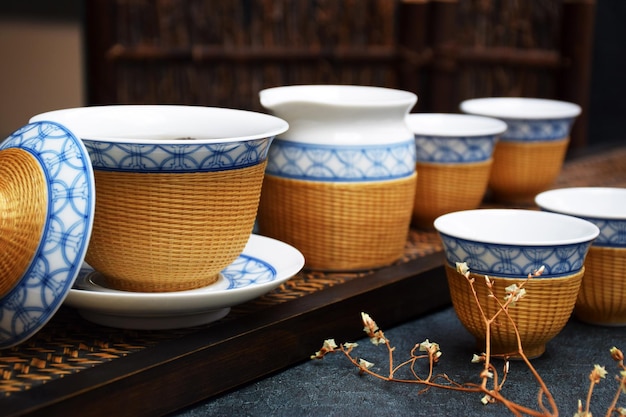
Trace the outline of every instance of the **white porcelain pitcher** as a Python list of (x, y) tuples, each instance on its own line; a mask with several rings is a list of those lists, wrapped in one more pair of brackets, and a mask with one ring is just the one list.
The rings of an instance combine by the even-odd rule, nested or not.
[(416, 103), (417, 95), (404, 91), (378, 87), (343, 85), (299, 85), (266, 89), (260, 92), (260, 101), (265, 108), (289, 123), (289, 130), (276, 139), (270, 148), (258, 219), (259, 232), (291, 244), (301, 250), (305, 256), (308, 268), (326, 270), (356, 270), (374, 268), (390, 264), (402, 256), (409, 228), (417, 177), (414, 135), (405, 123), (405, 116)]

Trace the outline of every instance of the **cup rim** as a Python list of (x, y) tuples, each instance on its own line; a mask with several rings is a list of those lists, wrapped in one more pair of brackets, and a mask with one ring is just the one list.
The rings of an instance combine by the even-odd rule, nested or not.
[(461, 102), (460, 109), (465, 113), (497, 118), (501, 119), (522, 120), (543, 120), (572, 118), (578, 116), (581, 112), (581, 107), (574, 103), (558, 100), (539, 98), (517, 97), (486, 97), (465, 100)]
[(343, 107), (376, 108), (414, 105), (417, 101), (417, 95), (408, 91), (384, 87), (355, 85), (321, 84), (301, 84), (275, 87), (260, 90), (259, 95), (261, 105), (266, 108), (272, 108), (287, 101), (291, 105), (298, 103), (312, 103), (330, 106)]
[(500, 135), (508, 129), (506, 123), (496, 118), (466, 114), (444, 113), (411, 113), (406, 116), (406, 122), (412, 132), (416, 135), (456, 138), (461, 137), (479, 137)]
[(42, 121), (52, 121), (63, 125), (84, 141), (90, 141), (139, 144), (177, 145), (225, 143), (241, 142), (272, 137), (284, 132), (289, 128), (288, 123), (278, 117), (258, 112), (225, 108), (188, 105), (103, 105), (60, 109), (38, 114), (31, 118), (29, 122)]
[(552, 212), (593, 219), (626, 220), (626, 189), (615, 187), (569, 187), (545, 191), (535, 196), (535, 203), (541, 208)]
[[(488, 244), (514, 246), (539, 247), (560, 246), (590, 242), (597, 238), (600, 232), (596, 225), (586, 220), (563, 214), (535, 210), (519, 209), (476, 209), (453, 212), (443, 215), (434, 220), (434, 227), (441, 234), (460, 239)], [(562, 237), (556, 238), (548, 235), (544, 227), (557, 228)], [(478, 230), (479, 227), (484, 226), (488, 222), (495, 226), (490, 229)], [(519, 232), (521, 236), (510, 236), (511, 232)]]

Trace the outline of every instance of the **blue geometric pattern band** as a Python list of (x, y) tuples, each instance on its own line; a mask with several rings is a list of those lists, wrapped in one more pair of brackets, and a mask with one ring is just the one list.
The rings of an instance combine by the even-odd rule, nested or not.
[(244, 288), (249, 286), (262, 284), (274, 281), (277, 276), (276, 269), (268, 263), (260, 259), (243, 254), (241, 254), (236, 260), (222, 271), (222, 275), (229, 283), (228, 289)]
[(465, 163), (486, 161), (491, 158), (496, 140), (496, 136), (492, 135), (480, 137), (449, 137), (427, 136), (416, 135), (415, 139), (418, 162), (449, 163)]
[(556, 140), (563, 139), (569, 136), (571, 128), (574, 122), (574, 118), (567, 118), (563, 119), (536, 120), (530, 119), (501, 119), (507, 123), (507, 130), (501, 136), (501, 140), (510, 141), (537, 141)]
[[(598, 246), (618, 248), (626, 248), (626, 220), (606, 219), (588, 218), (577, 216), (593, 223), (600, 229), (600, 235), (593, 241), (593, 246)], [(625, 206), (624, 210), (626, 210)]]
[(271, 141), (267, 138), (242, 142), (188, 144), (190, 143), (154, 145), (125, 143), (102, 142), (85, 139), (84, 143), (89, 153), (93, 167), (97, 170), (156, 173), (195, 172), (220, 171), (231, 169), (242, 168), (255, 165), (266, 159)]
[(270, 149), (266, 173), (273, 175), (292, 179), (337, 182), (382, 181), (403, 178), (410, 176), (415, 172), (416, 154), (414, 137), (402, 142), (380, 145), (325, 145), (300, 143), (277, 139), (273, 143)]
[(529, 246), (525, 247), (497, 244), (477, 243), (440, 234), (446, 251), (447, 261), (453, 266), (458, 262), (466, 262), (473, 273), (492, 275), (500, 277), (524, 278), (544, 265), (546, 271), (538, 278), (545, 278), (568, 275), (579, 271), (583, 266), (586, 253), (590, 245), (590, 242), (553, 247), (539, 246)]

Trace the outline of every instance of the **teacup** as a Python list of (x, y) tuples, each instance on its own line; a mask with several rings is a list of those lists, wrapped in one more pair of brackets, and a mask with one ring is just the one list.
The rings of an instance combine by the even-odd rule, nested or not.
[(458, 114), (408, 114), (406, 121), (415, 136), (418, 179), (413, 214), (413, 224), (423, 229), (433, 229), (433, 221), (441, 215), (451, 212), (477, 208), (481, 203), (486, 191), (491, 169), (493, 151), (499, 135), (503, 133), (507, 127), (505, 123), (497, 119), (478, 116)]
[(147, 292), (179, 291), (206, 286), (216, 282), (220, 272), (240, 255), (249, 238), (255, 221), (269, 148), (274, 136), (287, 130), (288, 124), (279, 118), (263, 114), (238, 110), (192, 106), (136, 105), (86, 107), (60, 110), (37, 115), (30, 121), (47, 120), (63, 124), (83, 141), (88, 151), (95, 174), (96, 203), (93, 229), (85, 261), (103, 274), (111, 287), (123, 290)]
[(595, 324), (613, 326), (626, 326), (626, 189), (606, 187), (573, 187), (546, 191), (536, 196), (535, 202), (543, 210), (575, 216), (592, 222), (600, 229), (600, 233), (590, 249), (585, 264), (586, 271), (577, 300), (574, 313), (581, 320)]
[(501, 135), (494, 152), (494, 161), (489, 182), (489, 187), (495, 200), (509, 203), (532, 204), (535, 195), (549, 188), (554, 182), (560, 173), (569, 143), (569, 136), (573, 123), (582, 110), (577, 104), (555, 100), (532, 98), (506, 97), (468, 99), (460, 104), (460, 108), (465, 113), (498, 118), (506, 122), (508, 129)]
[[(478, 349), (486, 351), (486, 325), (482, 312), (489, 318), (496, 314), (500, 308), (498, 301), (504, 303), (508, 288), (513, 284), (524, 285), (526, 296), (508, 308), (508, 313), (514, 322), (514, 326), (505, 314), (500, 314), (491, 327), (491, 353), (501, 355), (519, 356), (515, 327), (519, 331), (524, 354), (530, 358), (540, 356), (546, 350), (546, 344), (560, 332), (572, 314), (584, 272), (585, 257), (593, 240), (599, 235), (599, 229), (590, 222), (570, 216), (533, 210), (505, 209), (477, 209), (446, 214), (436, 219), (434, 223), (442, 241), (446, 260), (446, 271), (453, 305), (461, 322), (476, 339)], [(457, 268), (457, 263), (465, 263), (474, 278), (473, 285)], [(486, 285), (485, 275), (489, 277), (493, 285), (491, 289)], [(529, 275), (542, 271), (540, 275), (526, 281)], [(496, 298), (490, 296), (491, 290)]]

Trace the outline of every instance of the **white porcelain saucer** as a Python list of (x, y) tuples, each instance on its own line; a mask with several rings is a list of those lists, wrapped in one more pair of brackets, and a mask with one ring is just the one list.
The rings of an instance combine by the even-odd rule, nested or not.
[(304, 257), (298, 250), (287, 244), (274, 239), (253, 234), (238, 259), (222, 271), (219, 281), (211, 286), (187, 291), (160, 293), (142, 293), (122, 291), (107, 288), (102, 276), (85, 265), (65, 301), (65, 305), (77, 308), (82, 317), (95, 323), (112, 327), (132, 329), (169, 329), (190, 327), (209, 323), (220, 319), (227, 315), (231, 307), (251, 300), (267, 293), (289, 279), (301, 270), (304, 265)]

